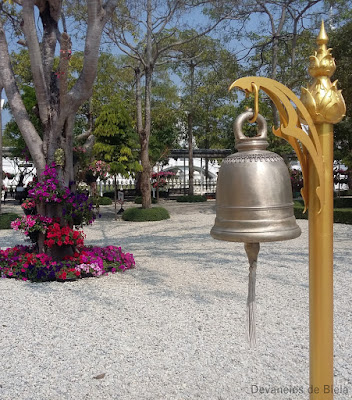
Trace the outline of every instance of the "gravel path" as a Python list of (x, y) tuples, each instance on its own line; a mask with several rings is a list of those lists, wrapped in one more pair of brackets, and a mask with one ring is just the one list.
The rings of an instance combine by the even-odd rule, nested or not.
[[(257, 278), (257, 348), (250, 351), (246, 338), (247, 262), (243, 245), (213, 240), (208, 234), (214, 222), (214, 201), (192, 206), (166, 202), (171, 214), (171, 220), (146, 223), (132, 223), (111, 220), (111, 207), (102, 207), (102, 218), (85, 230), (88, 244), (117, 245), (134, 254), (137, 265), (136, 269), (100, 278), (92, 278), (70, 283), (32, 283), (0, 279), (1, 310), (0, 333), (1, 340), (0, 357), (0, 400), (112, 399), (131, 400), (183, 400), (187, 399), (234, 400), (270, 399), (281, 400), (308, 399), (309, 364), (308, 353), (308, 254), (307, 221), (299, 221), (303, 234), (293, 241), (262, 244), (259, 256)], [(352, 269), (352, 226), (335, 224), (335, 266), (334, 276), (335, 298), (335, 391), (335, 400), (352, 399), (352, 318), (351, 307)], [(7, 247), (24, 241), (16, 231), (0, 231), (0, 247)]]

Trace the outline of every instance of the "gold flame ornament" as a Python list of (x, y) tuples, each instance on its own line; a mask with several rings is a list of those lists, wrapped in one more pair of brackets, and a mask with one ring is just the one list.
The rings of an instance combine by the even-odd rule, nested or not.
[(312, 118), (315, 123), (329, 123), (334, 124), (342, 120), (345, 115), (346, 109), (345, 103), (340, 90), (337, 89), (337, 80), (331, 83), (330, 78), (336, 70), (335, 61), (331, 54), (331, 49), (326, 46), (328, 42), (328, 37), (325, 30), (324, 23), (322, 23), (320, 32), (317, 38), (318, 49), (313, 56), (310, 57), (310, 64), (308, 70), (309, 74), (314, 78), (314, 82), (307, 88), (301, 88), (301, 100), (307, 109)]

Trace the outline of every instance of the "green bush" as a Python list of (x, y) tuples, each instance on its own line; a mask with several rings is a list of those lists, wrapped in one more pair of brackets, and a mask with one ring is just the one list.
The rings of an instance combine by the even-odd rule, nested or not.
[(352, 209), (344, 209), (340, 208), (342, 209), (334, 209), (334, 221), (335, 223), (350, 224), (352, 225)]
[(334, 198), (334, 208), (352, 208), (352, 198), (346, 198), (343, 197), (339, 198)]
[(11, 222), (20, 217), (18, 214), (14, 213), (4, 213), (0, 215), (0, 229), (11, 229)]
[(299, 206), (303, 206), (304, 208), (304, 200), (302, 199), (294, 199), (294, 205), (297, 206), (295, 205)]
[[(142, 204), (142, 198), (141, 196), (137, 196), (134, 201), (137, 204)], [(156, 204), (157, 202), (157, 200), (156, 199), (152, 197), (152, 204)]]
[(350, 189), (348, 190), (344, 190), (339, 192), (339, 196), (352, 196), (352, 190)]
[(106, 191), (108, 192), (103, 192), (103, 197), (107, 197), (111, 199), (114, 199), (114, 191)]
[[(352, 224), (352, 208), (335, 208), (334, 211), (334, 223)], [(308, 219), (308, 211), (305, 212), (307, 213), (303, 213), (304, 207), (304, 206), (300, 205), (299, 203), (295, 202), (294, 207), (294, 214), (297, 220), (298, 219)]]
[(177, 202), (203, 202), (207, 201), (207, 200), (206, 196), (200, 195), (184, 195), (186, 196), (181, 196), (177, 198)]
[(128, 221), (138, 222), (153, 221), (158, 221), (167, 219), (171, 218), (168, 212), (165, 208), (160, 207), (156, 207), (145, 209), (134, 207), (128, 209), (124, 212), (122, 216), (123, 220)]
[(307, 211), (304, 213), (303, 214), (304, 208), (304, 207), (300, 202), (296, 201), (295, 200), (294, 207), (294, 214), (296, 219), (308, 219), (308, 211)]
[(94, 200), (94, 204), (101, 205), (111, 205), (113, 201), (112, 200), (110, 197), (105, 197), (105, 196), (103, 197), (99, 197)]

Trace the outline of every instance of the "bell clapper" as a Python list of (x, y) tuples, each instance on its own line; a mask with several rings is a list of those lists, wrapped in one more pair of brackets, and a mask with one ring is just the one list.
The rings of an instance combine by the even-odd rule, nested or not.
[(251, 348), (256, 346), (256, 342), (255, 319), (255, 292), (256, 276), (257, 260), (260, 247), (260, 243), (244, 243), (245, 250), (249, 261), (249, 277), (248, 288), (247, 307), (248, 339)]

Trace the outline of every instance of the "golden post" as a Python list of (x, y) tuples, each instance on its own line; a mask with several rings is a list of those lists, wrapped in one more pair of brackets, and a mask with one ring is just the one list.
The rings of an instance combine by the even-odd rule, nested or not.
[(309, 74), (314, 78), (314, 82), (306, 89), (302, 89), (301, 99), (312, 118), (318, 134), (323, 156), (324, 168), (324, 201), (321, 205), (317, 195), (318, 179), (316, 170), (308, 158), (309, 179), (308, 183), (309, 191), (309, 274), (310, 336), (310, 400), (333, 400), (333, 394), (333, 125), (343, 118), (345, 111), (345, 104), (341, 93), (336, 86), (337, 81), (331, 84), (330, 78), (336, 69), (334, 60), (327, 47), (328, 39), (323, 22), (317, 39), (318, 49), (315, 55), (310, 57)]
[[(310, 400), (333, 400), (333, 394), (333, 126), (343, 118), (346, 111), (345, 103), (340, 90), (337, 89), (337, 81), (332, 83), (330, 79), (336, 68), (335, 62), (331, 54), (331, 49), (327, 49), (328, 38), (322, 21), (321, 29), (317, 39), (318, 48), (314, 56), (310, 57), (309, 73), (315, 79), (307, 89), (302, 89), (301, 100), (285, 86), (275, 80), (259, 77), (243, 77), (230, 84), (230, 90), (236, 87), (244, 90), (246, 94), (253, 93), (258, 97), (258, 90), (262, 89), (274, 103), (280, 115), (280, 126), (272, 130), (274, 134), (287, 140), (292, 146), (301, 164), (304, 183), (301, 193), (306, 206), (309, 210), (309, 279), (310, 337)], [(309, 128), (309, 134), (302, 126), (302, 122)], [(255, 102), (256, 109), (259, 103)]]

